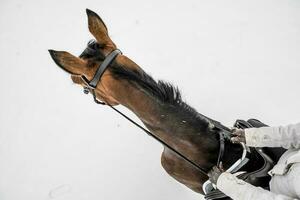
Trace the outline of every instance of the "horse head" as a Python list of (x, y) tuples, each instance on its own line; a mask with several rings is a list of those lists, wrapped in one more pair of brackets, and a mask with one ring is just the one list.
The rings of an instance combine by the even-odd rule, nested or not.
[[(98, 68), (105, 59), (109, 53), (117, 49), (117, 47), (109, 36), (107, 27), (101, 18), (94, 12), (88, 9), (86, 9), (88, 20), (88, 26), (90, 33), (94, 36), (95, 40), (90, 41), (87, 47), (79, 57), (75, 56), (70, 53), (65, 51), (61, 51), (49, 50), (50, 55), (58, 66), (66, 72), (71, 75), (71, 78), (74, 83), (85, 87), (86, 84), (82, 77), (86, 77), (87, 80), (91, 80), (96, 72)], [(120, 103), (114, 96), (113, 92), (118, 90), (118, 86), (115, 81), (110, 70), (106, 70), (103, 74), (99, 83), (95, 89), (95, 94), (97, 98), (111, 105), (116, 105)], [(118, 55), (116, 59), (110, 64), (115, 67), (119, 66), (128, 67), (132, 69), (139, 69), (138, 65), (137, 65), (130, 59), (123, 55)]]

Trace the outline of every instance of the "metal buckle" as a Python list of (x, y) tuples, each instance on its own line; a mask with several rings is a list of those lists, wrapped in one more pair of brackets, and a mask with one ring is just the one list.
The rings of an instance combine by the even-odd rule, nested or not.
[(95, 90), (96, 88), (90, 85), (88, 79), (84, 76), (82, 74), (81, 78), (82, 80), (85, 84), (84, 88), (83, 89), (84, 94), (89, 94), (90, 92), (93, 96), (94, 102), (98, 104), (105, 105), (106, 105), (106, 103), (97, 99), (94, 89)]
[(85, 95), (86, 94), (90, 94), (88, 93), (90, 92), (88, 87), (84, 87), (83, 91)]
[(84, 76), (82, 74), (81, 78), (85, 85), (83, 90), (84, 94), (89, 94), (90, 93), (90, 89), (94, 90), (95, 88), (89, 84), (89, 83), (88, 79)]

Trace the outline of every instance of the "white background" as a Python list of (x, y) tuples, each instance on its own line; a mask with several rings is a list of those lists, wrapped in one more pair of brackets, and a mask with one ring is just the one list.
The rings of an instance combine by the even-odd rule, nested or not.
[(81, 89), (73, 84), (67, 74), (57, 67), (48, 54), (47, 49), (66, 50), (78, 56), (92, 37), (88, 32), (85, 8), (90, 8), (99, 14), (106, 23), (113, 39), (122, 51), (155, 77), (170, 81), (180, 87), (186, 100), (199, 111), (229, 126), (238, 118), (245, 119), (255, 117), (271, 125), (282, 125), (299, 121), (300, 117), (299, 85), (300, 81), (300, 0), (253, 0), (235, 1), (187, 0), (183, 1), (165, 0), (153, 0), (149, 1), (133, 0), (122, 1), (96, 0), (77, 1), (55, 0), (48, 1), (0, 0), (0, 47), (1, 63), (0, 92), (0, 200), (44, 200), (49, 199), (76, 200), (106, 199), (111, 200), (130, 199), (134, 200), (145, 199), (195, 200), (201, 197), (175, 181), (165, 173), (160, 164), (161, 146), (108, 108), (95, 105), (90, 96), (83, 95)]

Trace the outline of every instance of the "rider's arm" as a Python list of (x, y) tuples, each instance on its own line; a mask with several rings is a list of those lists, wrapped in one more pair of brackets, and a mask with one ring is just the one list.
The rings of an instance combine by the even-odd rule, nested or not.
[(223, 172), (220, 176), (217, 181), (217, 188), (225, 194), (230, 197), (234, 200), (286, 200), (290, 200), (295, 199), (282, 195), (273, 193), (267, 190), (265, 190), (260, 187), (256, 187), (244, 181), (237, 178), (233, 175), (227, 172)]
[(300, 123), (292, 125), (275, 127), (271, 127), (253, 128), (245, 129), (245, 134), (246, 144), (249, 146), (260, 147), (282, 147), (287, 149), (292, 148), (300, 148)]

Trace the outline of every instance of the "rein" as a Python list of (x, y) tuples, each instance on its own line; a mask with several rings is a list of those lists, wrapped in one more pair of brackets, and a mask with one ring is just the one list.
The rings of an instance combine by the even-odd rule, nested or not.
[[(143, 127), (123, 113), (114, 107), (109, 104), (104, 102), (97, 99), (95, 92), (98, 83), (99, 83), (102, 76), (105, 71), (110, 65), (118, 55), (122, 54), (121, 50), (115, 49), (117, 50), (112, 51), (105, 59), (98, 68), (92, 80), (90, 82), (85, 76), (81, 76), (82, 79), (86, 85), (84, 88), (84, 93), (87, 94), (91, 93), (96, 104), (107, 105), (111, 108), (129, 121), (142, 130), (157, 141), (172, 151), (191, 165), (203, 174), (207, 176), (208, 176), (208, 172), (203, 168), (193, 161), (188, 158), (177, 150), (172, 147), (164, 141)], [(210, 121), (214, 126), (214, 128), (219, 130), (220, 144), (219, 153), (217, 162), (217, 166), (219, 166), (222, 160), (224, 155), (225, 145), (225, 137), (226, 139), (230, 138), (231, 132), (231, 130), (223, 125), (219, 122), (211, 119), (201, 114), (200, 114), (202, 117)]]

